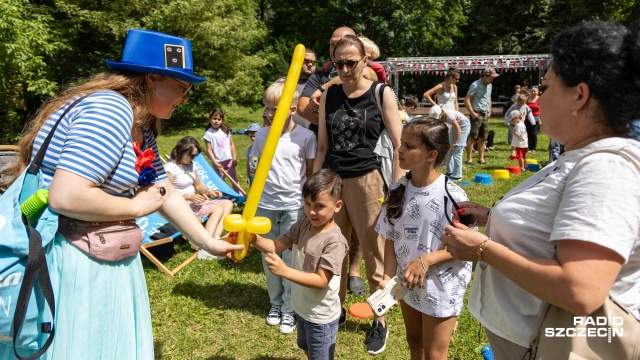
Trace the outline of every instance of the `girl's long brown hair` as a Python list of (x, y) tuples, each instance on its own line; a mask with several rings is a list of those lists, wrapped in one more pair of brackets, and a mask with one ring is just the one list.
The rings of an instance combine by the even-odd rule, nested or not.
[(125, 97), (131, 105), (134, 116), (134, 124), (138, 126), (150, 125), (156, 137), (159, 132), (158, 120), (150, 114), (149, 106), (150, 102), (150, 92), (148, 91), (145, 78), (146, 74), (130, 73), (121, 74), (101, 73), (91, 77), (85, 82), (72, 85), (57, 97), (53, 98), (42, 105), (34, 117), (26, 126), (21, 135), (21, 139), (19, 143), (19, 159), (17, 163), (7, 168), (5, 172), (9, 179), (9, 184), (22, 172), (30, 161), (33, 145), (37, 134), (47, 119), (57, 110), (70, 100), (78, 96), (85, 95), (107, 90), (111, 90), (119, 93)]
[[(442, 163), (450, 146), (448, 133), (448, 129), (445, 123), (437, 120), (420, 118), (410, 122), (404, 127), (404, 131), (407, 131), (415, 136), (425, 145), (428, 150), (437, 150), (437, 155), (432, 167), (434, 168)], [(385, 203), (387, 208), (386, 219), (393, 222), (402, 215), (404, 208), (404, 201), (406, 186), (401, 184), (390, 190), (387, 196)], [(408, 182), (411, 178), (411, 172), (407, 172), (405, 176)]]

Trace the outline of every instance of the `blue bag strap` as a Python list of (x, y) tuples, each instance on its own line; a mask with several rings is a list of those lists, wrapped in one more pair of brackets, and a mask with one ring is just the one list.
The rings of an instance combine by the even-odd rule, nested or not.
[(48, 146), (59, 124), (69, 111), (81, 101), (85, 99), (88, 95), (84, 95), (76, 100), (66, 109), (53, 126), (48, 135), (42, 144), (28, 168), (27, 173), (32, 174), (37, 174), (44, 159), (45, 154)]
[[(24, 357), (18, 354), (16, 346), (16, 342), (25, 317), (31, 295), (37, 279), (44, 297), (51, 312), (52, 319), (55, 319), (55, 303), (54, 294), (50, 279), (41, 236), (39, 232), (29, 223), (26, 217), (22, 214), (22, 222), (29, 230), (29, 250), (24, 275), (16, 305), (13, 323), (13, 341), (14, 355), (20, 360), (34, 360), (42, 356), (49, 348), (54, 338), (55, 330), (51, 323), (45, 323), (41, 324), (41, 332), (50, 334), (41, 348), (37, 350), (34, 354)], [(76, 100), (66, 109), (53, 126), (30, 165), (27, 171), (27, 175), (36, 175), (40, 170), (48, 146), (61, 120), (67, 115), (70, 110), (89, 95), (84, 95)]]

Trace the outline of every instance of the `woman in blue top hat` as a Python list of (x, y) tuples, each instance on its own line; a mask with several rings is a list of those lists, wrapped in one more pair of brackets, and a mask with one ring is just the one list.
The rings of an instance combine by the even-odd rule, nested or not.
[[(187, 101), (187, 95), (192, 85), (202, 83), (206, 79), (194, 75), (190, 40), (152, 31), (129, 30), (121, 62), (107, 61), (107, 65), (117, 73), (100, 73), (81, 84), (72, 87), (43, 106), (26, 130), (20, 143), (20, 163), (12, 170), (17, 175), (29, 163), (58, 118), (76, 99), (85, 96), (61, 121), (47, 150), (42, 169), (46, 184), (50, 184), (49, 203), (51, 208), (61, 215), (59, 230), (64, 233), (72, 222), (108, 222), (134, 219), (158, 211), (195, 244), (212, 253), (220, 255), (242, 247), (213, 239), (198, 221), (181, 195), (176, 192), (168, 179), (160, 162), (155, 140), (159, 119), (169, 119), (177, 106)], [(90, 257), (61, 236), (57, 236), (47, 250), (50, 275), (55, 295), (56, 314), (54, 325), (56, 332), (53, 344), (42, 359), (153, 359), (153, 342), (148, 295), (139, 253), (131, 258), (115, 262), (100, 261)], [(14, 359), (13, 349), (0, 344), (0, 359)], [(140, 170), (140, 159), (154, 156), (150, 167), (148, 161)], [(141, 148), (134, 150), (136, 142)]]

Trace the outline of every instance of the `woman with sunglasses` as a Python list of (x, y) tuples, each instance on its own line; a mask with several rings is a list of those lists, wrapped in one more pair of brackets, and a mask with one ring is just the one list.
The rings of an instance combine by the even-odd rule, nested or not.
[[(169, 181), (173, 184), (174, 189), (183, 196), (198, 219), (202, 221), (208, 218), (205, 228), (214, 239), (219, 239), (223, 229), (222, 221), (225, 216), (231, 213), (234, 204), (229, 200), (214, 200), (222, 197), (222, 193), (219, 191), (208, 189), (200, 180), (197, 174), (198, 166), (194, 161), (195, 156), (201, 153), (202, 149), (196, 139), (188, 135), (177, 142), (171, 153), (171, 161), (164, 165)], [(205, 259), (213, 259), (214, 257), (204, 250), (198, 251), (198, 258)]]
[[(565, 145), (566, 153), (510, 191), (490, 209), (471, 202), (459, 203), (464, 213), (475, 215), (485, 228), (484, 234), (460, 225), (446, 227), (446, 233), (441, 239), (457, 259), (478, 261), (468, 305), (470, 311), (484, 326), (496, 359), (521, 359), (528, 349), (544, 304), (549, 303), (578, 316), (585, 316), (600, 308), (609, 295), (640, 320), (640, 210), (640, 143), (632, 139), (638, 133), (630, 125), (640, 115), (640, 22), (629, 28), (621, 24), (606, 22), (586, 22), (561, 32), (555, 39), (551, 50), (552, 62), (542, 82), (544, 92), (539, 101), (540, 110), (546, 115), (542, 127), (549, 137)], [(614, 358), (602, 353), (599, 358)], [(556, 358), (570, 358), (568, 354)]]
[[(45, 186), (49, 186), (49, 207), (60, 216), (58, 234), (46, 249), (48, 268), (55, 298), (54, 341), (41, 359), (154, 359), (154, 346), (148, 293), (139, 252), (130, 257), (116, 262), (96, 259), (63, 237), (60, 233), (73, 233), (76, 224), (84, 223), (88, 229), (96, 224), (123, 222), (132, 224), (133, 220), (157, 211), (199, 247), (220, 255), (243, 247), (216, 240), (202, 227), (184, 199), (173, 187), (161, 165), (155, 140), (160, 119), (169, 119), (177, 107), (187, 101), (187, 94), (192, 84), (201, 84), (205, 79), (194, 75), (190, 40), (157, 32), (133, 29), (128, 32), (121, 62), (106, 61), (114, 73), (102, 73), (72, 87), (43, 105), (25, 131), (20, 144), (20, 160), (12, 174), (17, 176), (29, 163), (59, 118), (60, 122), (47, 149), (41, 169)], [(0, 342), (0, 359), (15, 359), (13, 348)], [(139, 237), (140, 242), (128, 246), (138, 246), (144, 236), (130, 224), (130, 237)], [(92, 243), (94, 237), (87, 237), (80, 241)], [(33, 353), (22, 348), (21, 355)]]
[[(401, 176), (398, 164), (397, 153), (402, 125), (399, 116), (395, 95), (390, 87), (381, 84), (380, 106), (376, 100), (376, 90), (378, 82), (373, 82), (362, 77), (367, 61), (364, 45), (357, 36), (345, 35), (334, 47), (334, 65), (343, 84), (333, 85), (321, 96), (317, 154), (314, 164), (314, 172), (326, 167), (339, 174), (343, 180), (343, 197), (344, 205), (335, 218), (346, 239), (351, 239), (352, 230), (356, 233), (364, 258), (370, 290), (375, 291), (378, 283), (382, 280), (383, 268), (384, 240), (378, 238), (374, 228), (381, 206), (377, 199), (384, 197), (384, 183), (380, 170), (380, 162), (374, 152), (375, 146), (383, 130), (387, 130), (393, 145), (393, 172), (392, 177), (394, 182)], [(373, 328), (367, 339), (367, 349), (370, 354), (376, 354), (384, 351), (387, 333), (383, 317), (375, 317)], [(346, 295), (347, 276), (341, 278), (341, 302)]]
[(385, 240), (384, 279), (378, 284), (381, 289), (392, 278), (397, 275), (410, 290), (400, 302), (406, 330), (411, 359), (446, 360), (451, 337), (457, 318), (463, 307), (466, 288), (471, 278), (471, 262), (456, 261), (445, 249), (440, 239), (448, 222), (453, 224), (453, 208), (458, 202), (469, 200), (464, 191), (435, 169), (443, 162), (450, 146), (447, 124), (435, 119), (417, 119), (407, 123), (402, 132), (401, 145), (398, 151), (400, 168), (410, 171), (391, 187), (375, 229)]
[[(424, 93), (423, 96), (427, 101), (433, 105), (438, 105), (443, 109), (459, 111), (458, 98), (457, 83), (460, 78), (460, 70), (453, 67), (450, 67), (446, 74), (445, 81), (436, 85), (432, 88)], [(433, 96), (436, 95), (437, 102), (433, 100)]]

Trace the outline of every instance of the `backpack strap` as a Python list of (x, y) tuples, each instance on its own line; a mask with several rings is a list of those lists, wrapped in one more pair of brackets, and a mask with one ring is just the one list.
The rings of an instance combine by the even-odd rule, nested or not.
[(375, 91), (376, 102), (377, 104), (382, 117), (384, 118), (383, 108), (382, 104), (384, 89), (383, 83), (379, 82), (376, 84)]
[(28, 222), (24, 214), (22, 217), (23, 221), (29, 229), (29, 254), (27, 258), (27, 263), (24, 272), (24, 277), (20, 289), (15, 311), (13, 322), (13, 347), (15, 356), (20, 360), (35, 360), (44, 354), (50, 346), (54, 338), (55, 333), (55, 329), (51, 322), (41, 323), (41, 332), (50, 334), (41, 348), (33, 354), (25, 357), (20, 356), (17, 351), (16, 342), (20, 332), (21, 327), (25, 317), (32, 291), (37, 279), (47, 304), (51, 312), (52, 319), (55, 319), (55, 306), (54, 293), (49, 275), (45, 254), (40, 233), (32, 226)]

